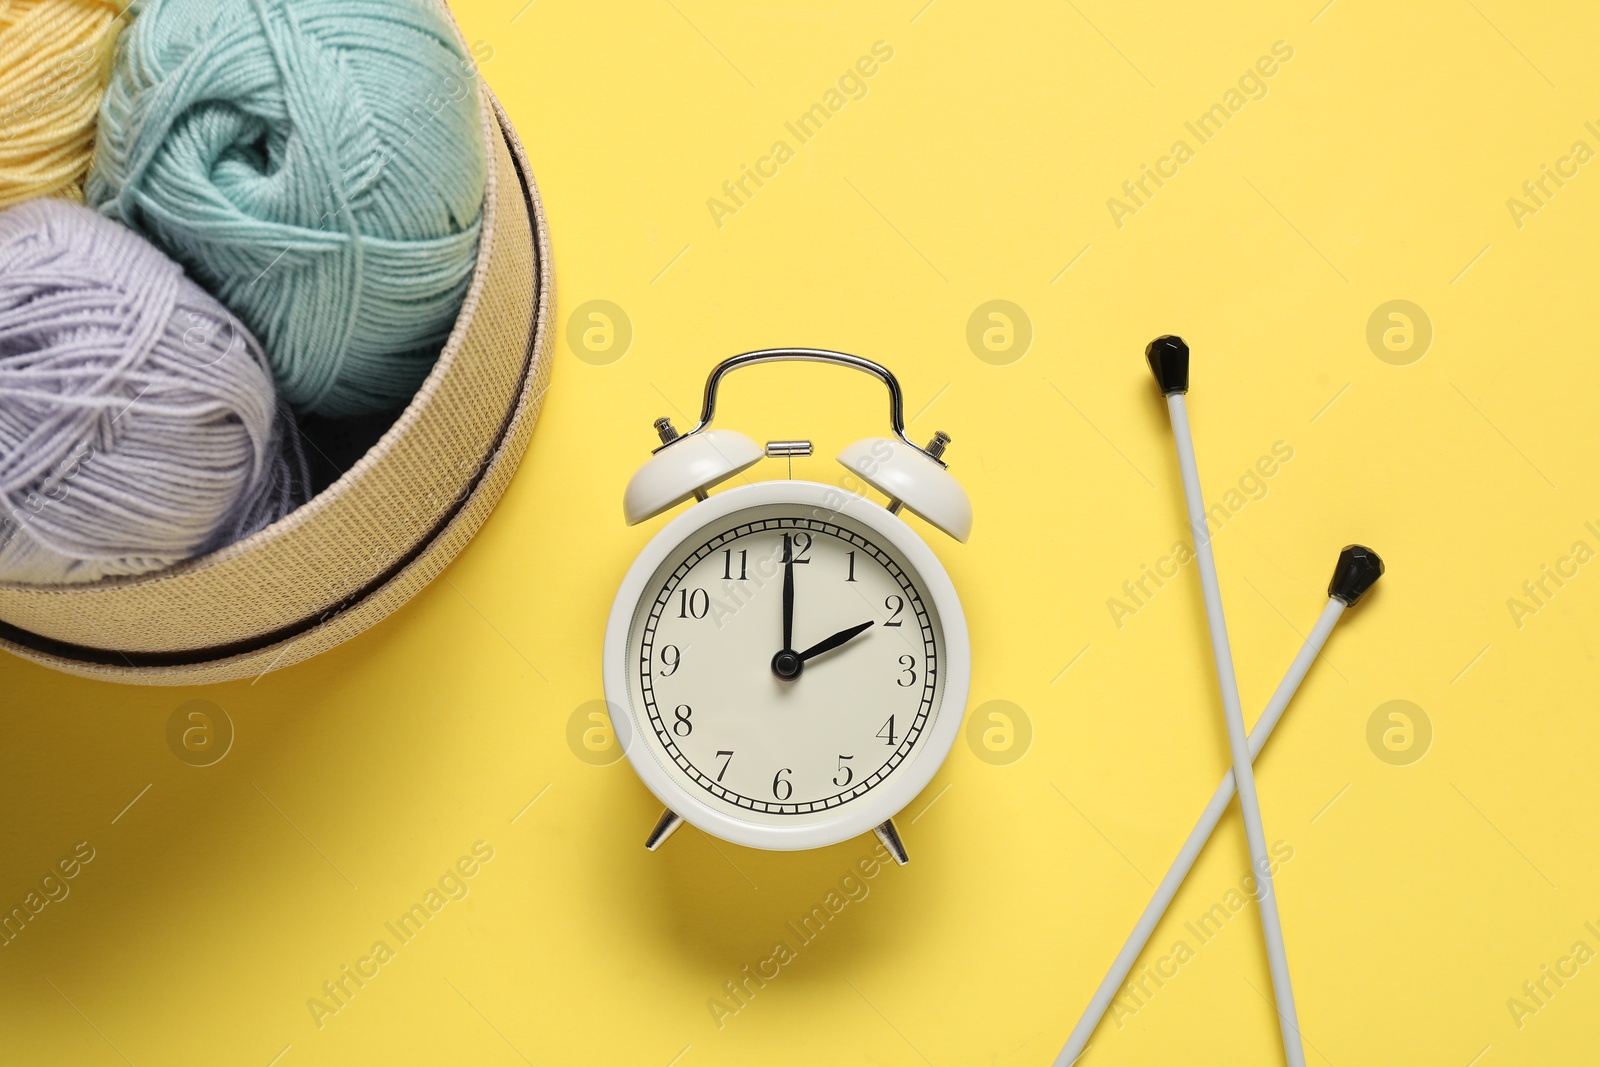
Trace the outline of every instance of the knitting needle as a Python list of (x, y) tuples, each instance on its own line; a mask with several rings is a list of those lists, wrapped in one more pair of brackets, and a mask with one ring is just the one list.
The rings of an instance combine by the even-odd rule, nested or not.
[[(1089, 1039), (1121, 987), (1235, 795), (1235, 775), (1228, 770), (1089, 1003), (1056, 1060), (1053, 1067), (1071, 1067), (1087, 1047)], [(1260, 753), (1345, 609), (1355, 604), (1383, 573), (1383, 563), (1376, 553), (1358, 544), (1343, 549), (1328, 589), (1329, 600), (1247, 739), (1252, 760)]]
[(1152, 341), (1146, 350), (1147, 360), (1167, 401), (1199, 570), (1211, 644), (1249, 851), (1259, 889), (1257, 900), (1288, 1067), (1304, 1067), (1305, 1061), (1276, 896), (1273, 891), (1267, 848), (1218, 581), (1185, 401), (1188, 384), (1189, 348), (1181, 338), (1168, 335)]

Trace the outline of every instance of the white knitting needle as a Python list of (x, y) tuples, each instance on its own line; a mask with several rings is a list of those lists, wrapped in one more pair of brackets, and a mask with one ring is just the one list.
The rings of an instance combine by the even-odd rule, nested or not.
[(1257, 896), (1287, 1067), (1304, 1067), (1305, 1059), (1257, 794), (1207, 521), (1184, 397), (1188, 386), (1189, 348), (1179, 337), (1163, 336), (1150, 343), (1146, 356), (1168, 404), (1199, 571), (1212, 649), (1251, 862), (1259, 889)]
[[(1121, 987), (1235, 795), (1235, 776), (1229, 769), (1166, 874), (1054, 1062), (1054, 1067), (1071, 1067), (1087, 1047), (1089, 1039)], [(1383, 563), (1376, 553), (1358, 544), (1344, 548), (1329, 586), (1329, 600), (1248, 738), (1252, 761), (1259, 754), (1347, 606), (1353, 606), (1383, 573)]]

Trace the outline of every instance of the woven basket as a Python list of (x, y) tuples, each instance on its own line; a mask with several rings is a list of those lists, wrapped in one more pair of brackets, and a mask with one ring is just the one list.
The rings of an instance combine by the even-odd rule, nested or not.
[(313, 501), (241, 543), (160, 572), (66, 588), (0, 583), (0, 649), (71, 674), (138, 684), (189, 685), (253, 677), (294, 664), (351, 638), (388, 616), (443, 570), (477, 531), (502, 494), (529, 440), (550, 377), (553, 292), (547, 225), (527, 160), (502, 108), (484, 88), (484, 133), (491, 158), (479, 259), (462, 311), (436, 365), (404, 413), (363, 458)]

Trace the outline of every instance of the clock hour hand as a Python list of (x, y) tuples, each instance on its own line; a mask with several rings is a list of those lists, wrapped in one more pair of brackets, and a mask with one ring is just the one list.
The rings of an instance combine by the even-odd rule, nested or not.
[(876, 622), (870, 621), (840, 631), (821, 641), (798, 654), (799, 661), (804, 662), (824, 653), (839, 647), (850, 641), (873, 626)]
[(869, 621), (835, 633), (802, 652), (795, 652), (786, 648), (775, 655), (772, 662), (772, 669), (779, 678), (792, 681), (800, 675), (804, 662), (842, 646), (872, 627), (876, 622)]

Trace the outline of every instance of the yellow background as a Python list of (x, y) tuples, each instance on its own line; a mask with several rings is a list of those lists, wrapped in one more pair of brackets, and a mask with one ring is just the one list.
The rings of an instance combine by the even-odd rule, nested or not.
[[(1589, 963), (1519, 1029), (1505, 1003), (1600, 924), (1600, 729), (1593, 701), (1600, 564), (1588, 563), (1519, 627), (1506, 602), (1581, 540), (1600, 550), (1593, 308), (1600, 163), (1591, 162), (1518, 228), (1506, 202), (1600, 123), (1594, 6), (1475, 0), (1194, 5), (782, 4), (473, 0), (456, 12), (526, 144), (550, 215), (561, 298), (554, 385), (522, 471), (481, 535), (444, 577), (377, 630), (308, 664), (210, 690), (121, 689), (0, 662), (0, 902), (9, 910), (81, 840), (96, 856), (0, 956), (0, 1061), (93, 1064), (1048, 1064), (1227, 763), (1194, 568), (1117, 626), (1106, 603), (1184, 532), (1171, 435), (1140, 352), (1156, 333), (1180, 331), (1196, 350), (1190, 410), (1212, 502), (1281, 440), (1294, 456), (1217, 535), (1216, 547), (1248, 717), (1264, 703), (1319, 610), (1338, 547), (1358, 539), (1382, 552), (1390, 572), (1336, 633), (1259, 764), (1267, 832), (1295, 850), (1277, 883), (1311, 1062), (1501, 1067), (1594, 1062), (1600, 963)], [(707, 1006), (871, 849), (867, 838), (807, 854), (761, 854), (683, 831), (655, 856), (640, 846), (659, 809), (623, 762), (597, 768), (568, 747), (569, 720), (600, 693), (600, 639), (617, 581), (654, 528), (622, 525), (619, 498), (663, 414), (691, 424), (706, 370), (722, 356), (777, 343), (834, 346), (882, 360), (902, 376), (916, 437), (943, 428), (977, 516), (970, 545), (927, 533), (965, 600), (975, 652), (971, 703), (1013, 701), (1032, 721), (1032, 748), (1009, 766), (980, 761), (963, 734), (931, 788), (901, 818), (913, 865), (888, 870), (720, 1030)], [(1280, 1063), (1258, 921), (1245, 911), (1133, 1016), (1101, 1026), (1085, 1064)], [(778, 366), (732, 379), (719, 421), (760, 439), (808, 435), (819, 448), (794, 474), (837, 482), (831, 455), (852, 438), (885, 432), (881, 389), (841, 370)], [(495, 857), (320, 1030), (306, 1005), (479, 840)], [(1239, 880), (1248, 858), (1232, 812), (1155, 937), (1151, 962)], [(188, 699), (214, 701), (237, 730), (225, 759), (196, 769), (168, 750), (167, 720)], [(632, 322), (631, 348), (607, 366), (578, 359), (566, 339), (569, 314), (591, 299), (615, 302)], [(1424, 308), (1435, 336), (1420, 361), (1392, 366), (1367, 346), (1368, 316), (1393, 298)], [(1019, 304), (1034, 329), (1024, 358), (993, 366), (967, 346), (968, 316), (992, 298)], [(1423, 708), (1434, 737), (1421, 761), (1391, 766), (1367, 746), (1368, 717), (1396, 698)], [(783, 130), (880, 39), (895, 53), (808, 145)], [(1294, 55), (1205, 146), (1184, 130), (1280, 40)], [(1105, 202), (1182, 137), (1197, 154), (1119, 229)], [(797, 156), (718, 228), (705, 202), (783, 137)]]

